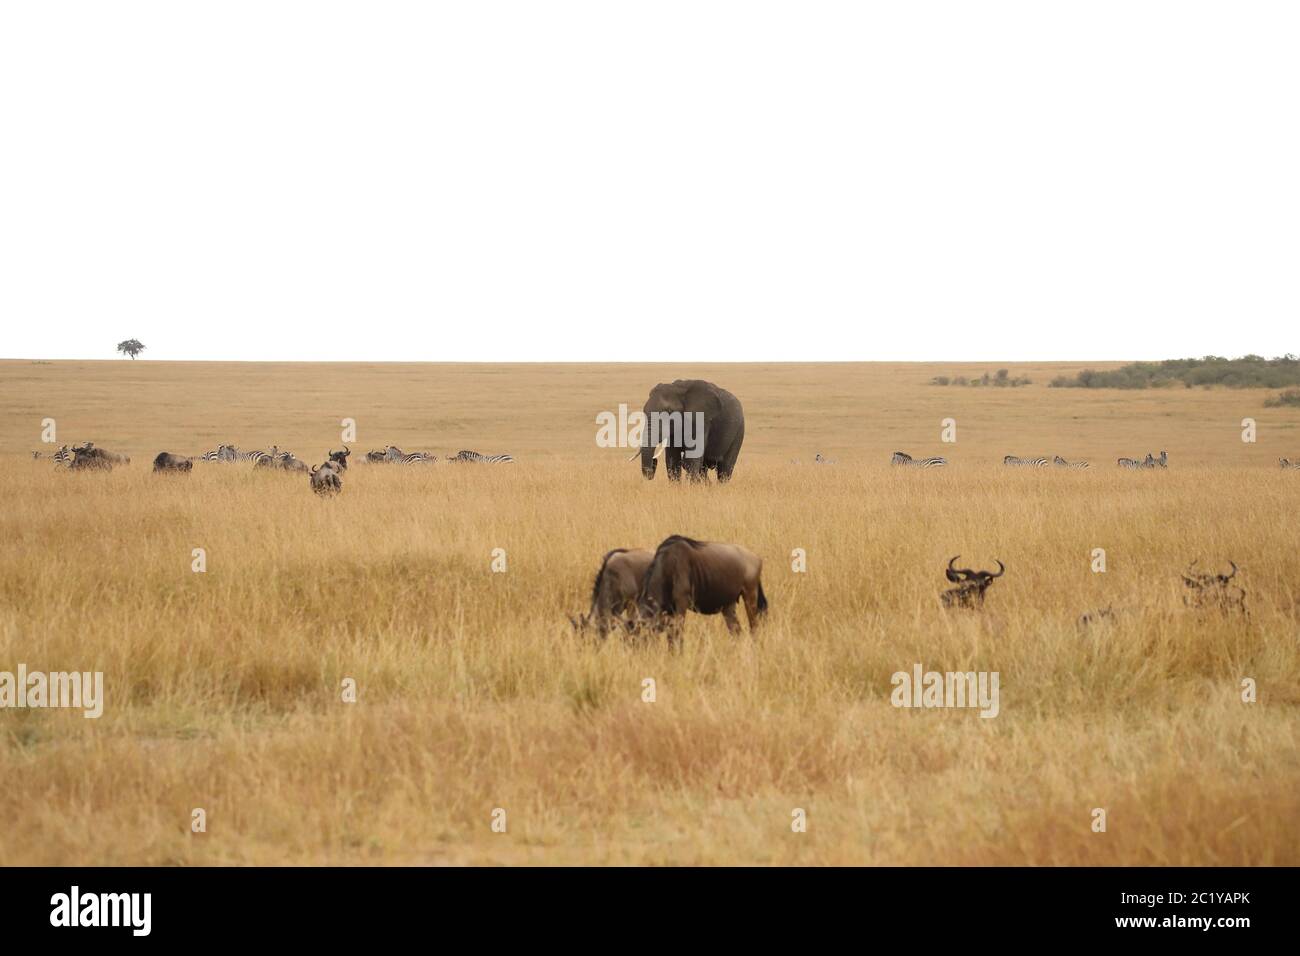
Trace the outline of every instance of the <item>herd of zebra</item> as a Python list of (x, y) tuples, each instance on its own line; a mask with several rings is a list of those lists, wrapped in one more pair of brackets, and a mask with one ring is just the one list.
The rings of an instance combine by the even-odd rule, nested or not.
[[(1091, 467), (1088, 460), (1080, 460), (1070, 461), (1057, 454), (1050, 460), (1045, 457), (1023, 458), (1012, 455), (1005, 455), (1002, 463), (1008, 467), (1030, 467), (1043, 468), (1051, 466), (1056, 468), (1080, 470)], [(948, 460), (940, 456), (915, 458), (899, 450), (892, 455), (891, 464), (897, 466), (924, 468), (941, 467), (948, 465)], [(1162, 450), (1158, 458), (1149, 452), (1145, 459), (1140, 460), (1124, 457), (1117, 459), (1117, 465), (1122, 468), (1136, 469), (1147, 468), (1167, 468), (1168, 458), (1167, 453)], [(1286, 459), (1282, 459), (1282, 467), (1292, 467)]]
[[(325, 462), (312, 468), (292, 452), (280, 449), (274, 445), (267, 450), (242, 451), (232, 444), (221, 444), (216, 448), (197, 456), (185, 456), (162, 451), (153, 460), (153, 471), (161, 473), (190, 473), (195, 461), (228, 463), (252, 462), (255, 468), (276, 469), (308, 475), (312, 490), (321, 496), (340, 492), (351, 452), (347, 445), (340, 451), (329, 451)], [(33, 452), (33, 459), (47, 458), (59, 466), (74, 470), (111, 470), (114, 466), (130, 464), (130, 457), (97, 447), (92, 441), (79, 445), (64, 445), (54, 452), (44, 456), (41, 452)], [(405, 453), (391, 444), (384, 449), (367, 453), (365, 460), (371, 463), (433, 463), (440, 459), (429, 452)], [(472, 450), (461, 450), (458, 454), (447, 458), (449, 462), (490, 463), (510, 463), (515, 459), (509, 454), (484, 455)]]

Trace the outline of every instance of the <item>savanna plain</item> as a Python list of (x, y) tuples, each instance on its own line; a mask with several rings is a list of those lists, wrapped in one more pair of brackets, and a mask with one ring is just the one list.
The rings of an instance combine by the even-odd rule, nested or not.
[[(997, 365), (874, 364), (663, 366), (169, 363), (0, 361), (0, 670), (103, 671), (104, 716), (55, 709), (0, 709), (0, 864), (1300, 864), (1300, 571), (1295, 528), (1300, 472), (1280, 470), (1278, 457), (1300, 458), (1300, 409), (1265, 408), (1263, 391), (1177, 388), (1127, 392), (1046, 388), (1046, 381), (1082, 365), (1008, 365), (1034, 384), (1016, 388), (932, 386), (934, 375), (979, 375)], [(760, 555), (770, 612), (757, 634), (729, 635), (720, 617), (688, 616), (683, 650), (577, 636), (567, 617), (585, 609), (600, 557), (612, 547), (652, 547), (670, 533), (743, 544)], [(706, 378), (735, 392), (746, 408), (747, 438), (730, 485), (645, 482), (628, 449), (597, 447), (597, 412), (640, 407), (651, 385), (681, 377)], [(356, 419), (354, 456), (337, 499), (317, 499), (303, 477), (200, 461), (188, 477), (150, 474), (157, 451), (196, 455), (227, 441), (248, 449), (278, 444), (314, 464), (339, 445), (342, 419)], [(1000, 712), (892, 707), (892, 674), (924, 670), (999, 672)], [(1250, 616), (1188, 609), (1180, 574), (1194, 558), (1207, 569), (1239, 564)], [(74, 473), (34, 459), (45, 418), (55, 419), (59, 443), (90, 440), (133, 459), (110, 473)], [(979, 612), (942, 609), (943, 565), (956, 554), (967, 567), (1007, 566)], [(362, 453), (392, 443), (408, 451), (512, 453), (515, 464), (365, 465)], [(1087, 471), (1004, 469), (1003, 454), (1091, 459)], [(924, 471), (889, 467), (892, 451), (948, 457), (949, 467)], [(1114, 460), (1165, 449), (1168, 470), (1120, 471)], [(1114, 618), (1081, 629), (1079, 615), (1105, 606)], [(956, 420), (956, 443), (939, 441), (944, 418)], [(1257, 441), (1242, 442), (1242, 419), (1257, 420)]]

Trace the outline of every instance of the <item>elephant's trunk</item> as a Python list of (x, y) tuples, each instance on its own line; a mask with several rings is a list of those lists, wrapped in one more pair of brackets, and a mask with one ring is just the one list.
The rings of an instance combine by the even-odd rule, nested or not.
[(641, 468), (644, 478), (651, 481), (655, 476), (657, 468), (657, 458), (655, 446), (649, 443), (648, 435), (643, 441), (641, 448)]

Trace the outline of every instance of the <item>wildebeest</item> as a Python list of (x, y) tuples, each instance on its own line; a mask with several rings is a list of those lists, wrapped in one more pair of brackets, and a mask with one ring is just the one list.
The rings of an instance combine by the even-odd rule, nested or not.
[(647, 549), (616, 548), (606, 553), (593, 582), (589, 612), (576, 618), (570, 617), (571, 622), (578, 631), (592, 626), (603, 639), (613, 626), (620, 623), (629, 631), (635, 626), (637, 599), (643, 578), (655, 554)]
[(153, 462), (153, 469), (154, 473), (163, 472), (174, 472), (187, 473), (192, 470), (193, 464), (188, 457), (174, 454), (164, 451), (156, 456)]
[(309, 471), (307, 464), (292, 453), (287, 451), (277, 451), (274, 457), (268, 455), (255, 459), (255, 468), (263, 468), (305, 473)]
[(341, 469), (331, 460), (311, 468), (309, 474), (310, 486), (317, 495), (330, 495), (339, 493), (341, 489)]
[(698, 541), (681, 535), (672, 535), (660, 543), (643, 578), (637, 600), (639, 621), (662, 628), (667, 628), (670, 647), (678, 643), (687, 611), (709, 615), (722, 612), (731, 633), (740, 631), (735, 605), (743, 599), (751, 634), (769, 606), (761, 584), (762, 559), (740, 545)]
[(332, 450), (328, 452), (328, 463), (333, 464), (340, 473), (347, 470), (347, 459), (350, 454), (350, 449), (345, 445), (342, 451), (334, 451)]
[(959, 586), (940, 593), (943, 607), (977, 608), (983, 605), (984, 593), (993, 581), (1005, 573), (1005, 565), (999, 560), (995, 560), (999, 567), (999, 572), (982, 571), (954, 568), (955, 561), (961, 556), (957, 555), (950, 560), (945, 571), (946, 578)]
[[(72, 449), (74, 457), (73, 465), (75, 465), (77, 456), (100, 461), (109, 467), (130, 464), (130, 457), (123, 454), (111, 452), (95, 446), (93, 442), (87, 442)], [(83, 464), (81, 467), (91, 467)]]
[(1185, 595), (1184, 600), (1187, 605), (1199, 609), (1211, 608), (1225, 611), (1238, 611), (1244, 614), (1248, 613), (1245, 606), (1246, 591), (1239, 585), (1231, 583), (1238, 573), (1239, 569), (1235, 562), (1229, 561), (1231, 571), (1227, 574), (1220, 574), (1195, 571), (1195, 559), (1181, 577), (1185, 585), (1192, 593)]
[(1112, 605), (1103, 608), (1092, 610), (1081, 615), (1076, 621), (1077, 628), (1084, 629), (1105, 623), (1111, 623), (1116, 619), (1117, 614)]
[(67, 468), (74, 470), (96, 470), (111, 471), (114, 463), (108, 458), (101, 455), (93, 454), (91, 449), (79, 448), (74, 451), (72, 459), (68, 463)]

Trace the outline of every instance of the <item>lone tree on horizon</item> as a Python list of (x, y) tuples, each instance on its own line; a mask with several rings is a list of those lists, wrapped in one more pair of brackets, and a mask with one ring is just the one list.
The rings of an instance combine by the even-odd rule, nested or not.
[(147, 347), (137, 339), (132, 338), (121, 342), (116, 346), (116, 350), (121, 353), (128, 355), (133, 360)]

